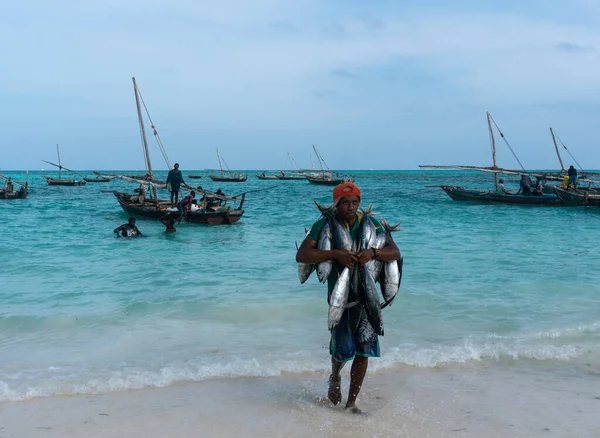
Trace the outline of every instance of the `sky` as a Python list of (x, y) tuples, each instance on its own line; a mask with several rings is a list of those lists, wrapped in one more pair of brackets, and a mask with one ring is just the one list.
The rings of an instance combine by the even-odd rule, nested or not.
[[(85, 0), (22, 0), (0, 4), (0, 169), (40, 169), (48, 166), (41, 160), (55, 161), (58, 142), (64, 166), (75, 169), (144, 169), (144, 163), (131, 77), (135, 78), (171, 161), (180, 163), (182, 170), (218, 168), (216, 147), (231, 169), (290, 169), (289, 152), (298, 167), (310, 167), (313, 144), (331, 169), (417, 169), (420, 164), (492, 165), (486, 114), (488, 110), (526, 169), (558, 168), (549, 127), (553, 128), (583, 168), (600, 168), (597, 142), (600, 136), (600, 3), (595, 0), (464, 1), (252, 0), (105, 0), (96, 2)], [(499, 167), (519, 167), (500, 135), (496, 135)], [(149, 128), (149, 143), (154, 169), (167, 168)], [(573, 161), (563, 152), (566, 166)]]

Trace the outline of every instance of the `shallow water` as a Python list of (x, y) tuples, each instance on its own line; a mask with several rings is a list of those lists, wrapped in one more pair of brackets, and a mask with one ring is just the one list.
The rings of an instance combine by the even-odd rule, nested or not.
[[(38, 172), (30, 174), (30, 196), (24, 200), (2, 201), (0, 212), (1, 251), (0, 328), (0, 401), (61, 394), (92, 393), (172, 384), (179, 381), (319, 371), (328, 369), (328, 345), (326, 291), (314, 276), (300, 286), (294, 256), (304, 232), (319, 216), (312, 199), (327, 204), (332, 190), (303, 181), (260, 181), (251, 174), (247, 183), (214, 183), (205, 178), (189, 182), (230, 194), (273, 186), (272, 190), (248, 194), (242, 221), (226, 227), (181, 223), (174, 235), (167, 235), (161, 223), (139, 219), (138, 226), (148, 237), (135, 239), (114, 238), (113, 229), (128, 219), (112, 195), (101, 190), (132, 190), (132, 185), (119, 181), (75, 187), (50, 187)], [(356, 172), (357, 182), (363, 192), (363, 207), (373, 203), (377, 211), (391, 223), (401, 222), (401, 231), (393, 235), (405, 259), (400, 297), (383, 313), (387, 332), (382, 341), (382, 358), (373, 362), (375, 369), (406, 364), (425, 368), (448, 364), (472, 362), (483, 366), (491, 361), (513, 361), (517, 364), (545, 363), (600, 364), (600, 286), (597, 273), (600, 209), (487, 205), (477, 205), (453, 201), (438, 188), (425, 188), (429, 185), (454, 184), (469, 187), (491, 187), (492, 181), (489, 175), (454, 172)], [(507, 182), (507, 188), (518, 186), (516, 180)], [(22, 172), (7, 175), (23, 180)]]

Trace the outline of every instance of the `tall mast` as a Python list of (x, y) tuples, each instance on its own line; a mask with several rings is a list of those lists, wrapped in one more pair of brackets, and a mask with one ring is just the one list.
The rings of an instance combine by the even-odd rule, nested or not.
[(295, 168), (293, 160), (289, 152), (287, 154), (290, 160), (292, 166), (292, 170), (294, 174), (295, 172)]
[(316, 149), (316, 148), (313, 144), (313, 149), (319, 161), (322, 173), (324, 172), (323, 164), (323, 160), (320, 155)]
[[(489, 112), (486, 112), (487, 116), (488, 126), (492, 149), (493, 167), (495, 169), (497, 168), (496, 153), (496, 148), (494, 135), (491, 122), (491, 116)], [(494, 179), (496, 190), (498, 189), (498, 174), (494, 172)]]
[[(144, 148), (144, 154), (146, 161), (146, 165), (148, 173), (150, 176), (151, 180), (153, 180), (153, 173), (148, 147), (145, 130), (141, 108), (139, 95), (139, 91), (136, 82), (135, 77), (132, 78), (133, 83), (137, 109), (139, 125)], [(158, 198), (156, 186), (152, 183), (154, 198), (158, 202)]]
[(224, 171), (222, 166), (220, 154), (218, 148), (216, 148), (216, 150), (218, 158), (220, 168), (222, 176), (224, 175)]
[(550, 127), (550, 131), (552, 135), (552, 137), (556, 152), (558, 158), (561, 166), (561, 169), (564, 173), (565, 170), (561, 156), (559, 152), (559, 151), (555, 137), (554, 131), (553, 131), (552, 127)]
[(57, 146), (57, 152), (59, 168), (59, 181), (61, 178), (61, 173), (62, 167), (60, 155), (59, 149), (59, 145), (57, 143), (56, 148)]

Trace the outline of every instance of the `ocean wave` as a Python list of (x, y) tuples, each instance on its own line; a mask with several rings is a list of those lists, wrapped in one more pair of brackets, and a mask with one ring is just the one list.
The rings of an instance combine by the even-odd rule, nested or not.
[[(281, 376), (282, 374), (325, 373), (329, 371), (329, 362), (322, 353), (317, 354), (313, 351), (290, 353), (276, 357), (271, 355), (260, 358), (221, 358), (219, 362), (207, 363), (207, 358), (173, 362), (155, 370), (136, 367), (99, 371), (93, 376), (85, 375), (91, 371), (89, 367), (80, 370), (56, 368), (29, 374), (25, 380), (21, 374), (0, 374), (0, 401), (16, 401), (60, 395), (80, 395), (99, 394), (147, 388), (157, 388), (185, 382), (197, 382), (206, 380)], [(487, 335), (481, 338), (466, 338), (454, 345), (441, 345), (425, 347), (409, 343), (385, 349), (382, 358), (372, 361), (371, 370), (382, 370), (404, 365), (420, 368), (431, 368), (442, 365), (496, 361), (507, 359), (517, 361), (526, 360), (567, 362), (597, 350), (597, 343), (582, 342), (557, 345), (553, 336), (540, 343), (543, 334), (535, 333), (530, 335), (512, 336)], [(583, 331), (599, 329), (595, 324), (577, 329)], [(570, 332), (576, 329), (566, 329)]]

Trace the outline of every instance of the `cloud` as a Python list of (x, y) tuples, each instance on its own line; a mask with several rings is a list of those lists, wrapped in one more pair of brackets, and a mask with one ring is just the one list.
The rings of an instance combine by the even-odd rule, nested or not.
[(355, 79), (359, 77), (358, 75), (344, 68), (336, 68), (331, 71), (331, 75), (339, 77), (349, 79)]
[(593, 47), (586, 47), (578, 45), (573, 43), (566, 42), (562, 42), (555, 45), (556, 49), (563, 52), (572, 53), (592, 53), (598, 51)]

